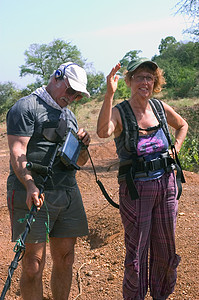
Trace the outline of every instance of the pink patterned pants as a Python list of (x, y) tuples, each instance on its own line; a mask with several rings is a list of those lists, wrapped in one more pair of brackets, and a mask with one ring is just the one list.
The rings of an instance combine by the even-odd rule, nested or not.
[[(175, 232), (178, 204), (176, 183), (173, 173), (165, 173), (161, 178), (148, 181), (137, 181), (135, 182), (140, 198), (136, 200), (132, 200), (129, 194), (125, 181), (120, 184), (120, 211), (125, 233), (125, 243), (126, 249), (125, 268), (123, 284), (123, 296), (125, 300), (144, 300), (149, 286), (151, 296), (158, 299), (165, 299), (173, 292), (177, 276), (176, 270), (181, 258), (175, 252)], [(150, 248), (150, 257), (148, 260), (149, 252)]]

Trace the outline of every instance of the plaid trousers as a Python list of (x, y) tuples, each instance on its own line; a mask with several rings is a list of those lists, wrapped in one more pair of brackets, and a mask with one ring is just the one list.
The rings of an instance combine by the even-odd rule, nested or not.
[[(162, 178), (146, 181), (135, 181), (139, 196), (138, 200), (132, 200), (129, 194), (127, 186), (125, 181), (120, 184), (120, 212), (125, 234), (125, 244), (126, 248), (125, 267), (123, 283), (123, 296), (125, 300), (143, 300), (146, 296), (149, 284), (151, 296), (158, 299), (165, 299), (173, 292), (177, 276), (176, 270), (181, 258), (176, 254), (175, 243), (175, 231), (178, 207), (177, 192), (175, 177), (173, 172), (163, 174)], [(150, 250), (150, 259), (149, 256), (149, 248)]]

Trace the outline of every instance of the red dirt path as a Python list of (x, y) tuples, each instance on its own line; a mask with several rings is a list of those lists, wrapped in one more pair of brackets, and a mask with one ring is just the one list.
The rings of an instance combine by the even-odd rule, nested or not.
[[(76, 256), (74, 266), (74, 274), (70, 297), (70, 300), (80, 299), (85, 300), (107, 300), (111, 299), (118, 300), (122, 300), (122, 290), (123, 264), (125, 253), (125, 249), (123, 239), (123, 230), (118, 210), (110, 205), (104, 198), (95, 180), (90, 161), (77, 173), (77, 178), (82, 195), (88, 219), (89, 227), (89, 237), (79, 238), (76, 247)], [(179, 213), (176, 233), (177, 253), (181, 256), (182, 260), (178, 268), (178, 277), (175, 292), (168, 298), (178, 300), (199, 300), (199, 186), (199, 175), (191, 172), (185, 172), (186, 182), (183, 186), (183, 193), (179, 202)], [(8, 175), (9, 163), (9, 154), (5, 130), (4, 126), (0, 128), (0, 164), (1, 195), (0, 204), (0, 247), (1, 251), (0, 266), (0, 291), (2, 291), (7, 276), (8, 268), (15, 255), (13, 251), (13, 245), (10, 241), (10, 226), (8, 213), (6, 203), (6, 180)], [(94, 132), (92, 135), (92, 142), (89, 149), (99, 178), (105, 186), (110, 196), (116, 201), (118, 201), (117, 168), (113, 166), (108, 173), (107, 168), (116, 162), (117, 158), (113, 141), (99, 139)], [(44, 299), (52, 299), (50, 288), (50, 274), (52, 265), (49, 250), (49, 246), (47, 244), (47, 251), (46, 264), (43, 281), (44, 289)], [(21, 267), (20, 264), (14, 273), (10, 290), (6, 293), (6, 298), (11, 300), (20, 299), (19, 280)], [(80, 286), (80, 291), (82, 295), (78, 297), (79, 291), (78, 282)], [(152, 299), (149, 295), (145, 299)]]

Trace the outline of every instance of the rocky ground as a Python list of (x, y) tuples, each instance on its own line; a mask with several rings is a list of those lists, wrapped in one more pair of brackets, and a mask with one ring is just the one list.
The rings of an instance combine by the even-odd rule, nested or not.
[[(92, 167), (90, 161), (77, 173), (77, 178), (83, 198), (89, 225), (89, 237), (79, 238), (76, 247), (76, 252), (73, 281), (71, 290), (70, 299), (93, 300), (122, 300), (122, 281), (124, 268), (123, 267), (125, 252), (123, 237), (123, 230), (118, 210), (110, 205), (105, 199), (96, 183)], [(185, 172), (186, 182), (183, 186), (183, 194), (180, 199), (179, 204), (179, 213), (176, 234), (177, 252), (182, 258), (181, 262), (178, 268), (178, 277), (175, 292), (168, 298), (178, 300), (199, 300), (199, 175), (191, 172)], [(5, 126), (1, 125), (0, 132), (0, 181), (1, 185), (0, 194), (1, 194), (0, 203), (0, 291), (2, 291), (7, 276), (8, 268), (15, 255), (13, 251), (13, 245), (10, 241), (10, 229), (9, 218), (6, 203), (6, 181), (8, 173), (9, 163), (9, 154), (6, 137)], [(98, 178), (102, 181), (111, 197), (117, 202), (118, 200), (117, 169), (114, 164), (117, 160), (113, 140), (100, 140), (93, 132), (90, 153), (96, 168)], [(47, 249), (46, 265), (43, 278), (44, 292), (44, 299), (52, 299), (50, 288), (51, 261), (48, 244)], [(20, 299), (19, 280), (21, 267), (20, 263), (12, 278), (11, 288), (7, 293), (5, 299)], [(148, 293), (146, 299), (151, 299)]]

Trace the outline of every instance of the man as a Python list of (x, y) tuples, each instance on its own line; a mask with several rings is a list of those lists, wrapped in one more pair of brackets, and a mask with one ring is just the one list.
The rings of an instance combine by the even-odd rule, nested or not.
[[(26, 165), (28, 161), (42, 165), (47, 166), (57, 143), (44, 138), (43, 129), (49, 127), (57, 128), (60, 120), (65, 121), (66, 127), (74, 130), (85, 146), (89, 146), (90, 136), (83, 128), (78, 129), (77, 121), (74, 115), (66, 106), (72, 102), (80, 99), (85, 95), (91, 97), (86, 89), (87, 79), (86, 72), (75, 63), (69, 62), (61, 65), (52, 75), (47, 86), (39, 88), (30, 95), (17, 101), (7, 114), (7, 126), (8, 142), (10, 150), (10, 174), (7, 181), (8, 197), (8, 206), (10, 214), (12, 229), (12, 241), (16, 241), (24, 230), (25, 226), (17, 221), (28, 213), (34, 202), (38, 212), (26, 240), (26, 250), (22, 262), (22, 271), (20, 283), (21, 294), (24, 300), (43, 300), (42, 281), (42, 275), (45, 263), (46, 249), (46, 228), (45, 224), (49, 218), (49, 233), (50, 247), (53, 264), (51, 280), (53, 299), (58, 300), (68, 300), (72, 278), (72, 267), (74, 259), (74, 248), (76, 237), (86, 235), (88, 231), (87, 221), (80, 193), (75, 178), (75, 169), (62, 163), (59, 157), (56, 157), (53, 167), (53, 174), (46, 182), (44, 194), (39, 197), (39, 189), (43, 183), (43, 177), (37, 173), (28, 171)], [(87, 162), (88, 157), (86, 147), (82, 147), (77, 163), (80, 167)]]

